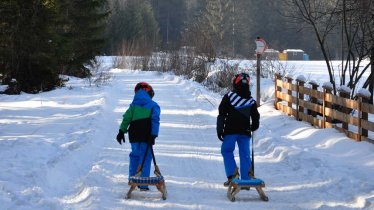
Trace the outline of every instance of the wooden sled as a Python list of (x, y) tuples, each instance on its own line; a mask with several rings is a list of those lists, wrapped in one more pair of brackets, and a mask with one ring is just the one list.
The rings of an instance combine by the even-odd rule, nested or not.
[[(148, 145), (141, 165), (138, 166), (137, 173), (133, 176), (129, 178), (128, 186), (130, 184), (130, 188), (125, 197), (125, 199), (130, 199), (131, 197), (131, 193), (135, 190), (137, 186), (156, 186), (156, 187), (162, 194), (162, 200), (166, 200), (167, 196), (167, 192), (164, 177), (162, 176), (160, 171), (156, 163), (156, 162), (153, 150), (152, 145)], [(155, 169), (154, 171), (155, 177), (141, 177), (142, 168), (144, 164), (144, 160), (149, 147), (151, 148), (152, 155), (153, 157), (153, 161)]]
[(254, 138), (253, 134), (251, 134), (252, 138), (251, 139), (252, 144), (251, 146), (252, 150), (251, 155), (252, 153), (252, 165), (251, 163), (252, 168), (249, 170), (248, 175), (251, 179), (247, 180), (243, 180), (239, 179), (240, 175), (239, 174), (239, 169), (235, 167), (233, 179), (231, 181), (228, 187), (227, 196), (230, 201), (234, 202), (236, 194), (237, 194), (243, 189), (241, 188), (246, 188), (247, 190), (251, 188), (255, 188), (258, 193), (262, 201), (268, 201), (269, 199), (265, 194), (262, 188), (266, 187), (265, 186), (265, 182), (262, 180), (255, 177), (254, 172), (254, 161), (253, 142), (253, 138)]
[(164, 178), (160, 173), (160, 172), (157, 165), (154, 173), (157, 175), (154, 177), (140, 177), (138, 174), (129, 178), (129, 182), (130, 188), (125, 197), (125, 199), (130, 199), (131, 197), (131, 193), (135, 190), (137, 186), (156, 186), (156, 187), (162, 194), (162, 199), (165, 200), (166, 200), (167, 196), (167, 192)]
[(265, 194), (262, 188), (266, 187), (265, 186), (265, 183), (261, 179), (255, 178), (248, 180), (241, 180), (237, 178), (234, 178), (231, 182), (228, 188), (227, 195), (228, 199), (233, 202), (235, 201), (235, 196), (240, 192), (242, 187), (249, 188), (255, 188), (260, 196), (261, 200), (266, 201), (268, 201), (269, 200), (267, 196)]

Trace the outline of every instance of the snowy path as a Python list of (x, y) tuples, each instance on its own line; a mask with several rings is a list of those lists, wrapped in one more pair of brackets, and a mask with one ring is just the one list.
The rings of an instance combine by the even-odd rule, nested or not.
[[(72, 89), (65, 88), (37, 95), (0, 96), (0, 199), (0, 209), (193, 209), (285, 209), (289, 210), (308, 209), (374, 209), (374, 145), (366, 142), (357, 143), (332, 129), (316, 129), (305, 123), (297, 121), (273, 109), (271, 101), (260, 106), (261, 120), (260, 128), (255, 134), (255, 174), (266, 182), (265, 191), (270, 198), (270, 202), (261, 202), (254, 190), (241, 192), (237, 197), (237, 201), (233, 203), (226, 198), (226, 189), (222, 184), (225, 180), (223, 163), (220, 151), (220, 143), (216, 136), (215, 127), (217, 112), (220, 96), (207, 91), (198, 84), (183, 80), (175, 76), (153, 72), (147, 72), (112, 70), (113, 80), (110, 85), (99, 88), (88, 88), (80, 85), (79, 81), (71, 81)], [(162, 200), (159, 192), (153, 187), (150, 192), (133, 191), (133, 198), (125, 201), (123, 197), (127, 189), (129, 143), (120, 146), (114, 139), (123, 113), (131, 102), (133, 95), (133, 86), (140, 81), (148, 81), (155, 89), (155, 99), (161, 107), (161, 119), (160, 136), (156, 139), (155, 152), (158, 165), (165, 178), (169, 196), (166, 201)]]
[[(106, 122), (105, 128), (110, 128), (109, 136), (115, 136), (119, 121), (125, 108), (129, 105), (133, 96), (133, 87), (139, 80), (150, 82), (156, 91), (154, 99), (161, 105), (161, 123), (160, 134), (155, 148), (156, 159), (161, 171), (167, 179), (168, 198), (165, 202), (160, 198), (160, 193), (153, 187), (151, 192), (143, 193), (135, 191), (131, 200), (122, 200), (123, 196), (127, 189), (128, 155), (130, 151), (130, 147), (128, 143), (122, 147), (113, 138), (109, 138), (103, 149), (98, 155), (97, 161), (93, 163), (92, 168), (76, 193), (66, 198), (66, 202), (75, 209), (80, 209), (85, 207), (96, 208), (107, 206), (113, 206), (110, 208), (141, 208), (153, 206), (158, 208), (207, 209), (216, 209), (210, 204), (216, 202), (216, 195), (226, 202), (225, 194), (220, 193), (225, 190), (221, 184), (224, 180), (221, 157), (219, 149), (219, 143), (215, 136), (215, 123), (216, 111), (212, 109), (212, 105), (203, 98), (202, 100), (192, 95), (201, 93), (196, 88), (181, 80), (166, 76), (156, 76), (156, 73), (123, 73), (115, 75), (122, 87), (110, 87), (108, 92), (113, 96), (104, 107), (105, 116), (113, 121), (111, 129)], [(102, 141), (98, 137), (95, 141)], [(220, 181), (214, 181), (217, 177)]]

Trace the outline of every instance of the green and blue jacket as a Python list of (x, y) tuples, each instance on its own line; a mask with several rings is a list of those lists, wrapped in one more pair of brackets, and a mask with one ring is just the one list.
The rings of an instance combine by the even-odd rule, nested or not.
[(151, 143), (154, 144), (154, 142), (150, 142), (152, 136), (157, 137), (159, 132), (160, 120), (160, 108), (158, 104), (152, 100), (148, 93), (144, 90), (140, 90), (136, 92), (136, 93), (132, 102), (129, 107), (124, 114), (122, 122), (120, 128), (124, 133), (128, 133), (130, 143), (141, 142)]

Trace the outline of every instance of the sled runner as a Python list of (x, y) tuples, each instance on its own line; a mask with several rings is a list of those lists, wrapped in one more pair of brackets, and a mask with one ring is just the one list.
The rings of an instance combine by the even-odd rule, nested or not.
[(241, 180), (237, 178), (234, 178), (230, 183), (227, 193), (227, 196), (230, 201), (234, 202), (235, 200), (235, 195), (239, 193), (242, 189), (246, 188), (247, 189), (252, 188), (250, 187), (255, 188), (263, 201), (267, 201), (269, 200), (262, 189), (263, 188), (265, 187), (265, 183), (261, 179), (255, 178), (248, 180)]
[[(137, 171), (136, 175), (129, 178), (129, 182), (130, 188), (125, 197), (125, 199), (129, 199), (131, 198), (131, 194), (134, 189), (139, 186), (150, 186), (148, 185), (155, 186), (162, 194), (162, 200), (166, 200), (167, 196), (167, 192), (164, 177), (162, 176), (160, 171), (156, 163), (156, 162), (153, 150), (152, 145), (149, 144), (147, 147), (142, 163), (138, 168)], [(149, 146), (151, 149), (155, 170), (154, 171), (155, 177), (140, 177), (144, 163)]]

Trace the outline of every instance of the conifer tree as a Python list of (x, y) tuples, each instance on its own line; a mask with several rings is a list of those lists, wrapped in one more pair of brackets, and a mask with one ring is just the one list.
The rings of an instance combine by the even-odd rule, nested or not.
[(105, 43), (104, 34), (106, 25), (105, 21), (108, 13), (105, 9), (107, 4), (106, 0), (76, 0), (72, 1), (64, 0), (57, 0), (57, 6), (59, 16), (57, 18), (59, 23), (58, 34), (58, 44), (62, 51), (58, 52), (60, 60), (62, 73), (75, 76), (84, 77), (89, 75), (89, 70), (87, 67), (95, 58), (95, 56), (99, 55), (103, 52), (103, 48)]
[[(58, 74), (63, 73), (78, 76), (87, 76), (89, 73), (86, 65), (95, 58), (95, 56), (100, 54), (104, 42), (102, 32), (104, 29), (104, 19), (107, 13), (102, 9), (107, 0), (76, 0), (72, 1), (62, 0), (5, 0), (0, 2), (0, 10), (1, 14), (0, 25), (0, 72), (4, 78), (3, 83), (8, 84), (12, 84), (11, 88), (7, 93), (18, 93), (22, 91), (33, 93), (50, 90), (61, 84)], [(17, 86), (13, 84), (14, 79), (17, 81)]]
[(4, 78), (6, 84), (15, 79), (18, 85), (8, 93), (18, 93), (22, 91), (33, 93), (39, 92), (41, 90), (49, 90), (54, 88), (58, 81), (58, 76), (55, 70), (55, 60), (53, 57), (54, 50), (51, 44), (52, 40), (50, 38), (52, 34), (51, 27), (51, 23), (52, 14), (51, 9), (53, 5), (51, 1), (46, 1), (32, 0), (28, 1), (16, 0), (1, 1), (1, 15), (2, 17), (0, 26), (2, 31), (0, 44), (1, 48), (1, 67)]
[(108, 26), (108, 30), (107, 34), (108, 40), (107, 49), (111, 54), (130, 55), (142, 55), (151, 53), (157, 44), (158, 36), (158, 25), (155, 19), (151, 5), (148, 1), (140, 0), (129, 0), (122, 4), (118, 1), (114, 2), (114, 5)]
[(164, 50), (178, 49), (180, 44), (182, 31), (184, 31), (187, 14), (187, 1), (183, 0), (151, 0), (152, 5), (156, 20), (157, 20), (160, 30), (161, 44), (161, 48)]

